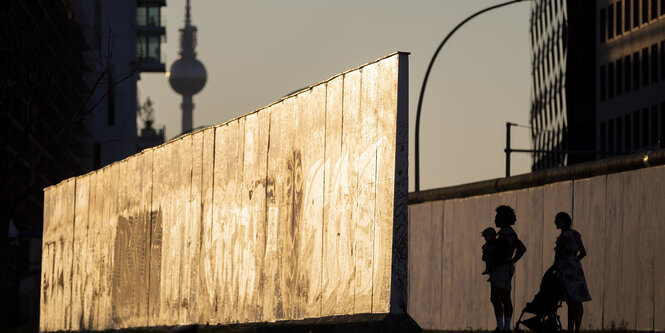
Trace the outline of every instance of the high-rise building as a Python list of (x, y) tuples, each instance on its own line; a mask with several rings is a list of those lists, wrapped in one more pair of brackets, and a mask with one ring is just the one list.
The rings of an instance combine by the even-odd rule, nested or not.
[(595, 153), (582, 153), (595, 151), (595, 90), (594, 75), (596, 58), (594, 40), (595, 34), (595, 5), (593, 1), (564, 0), (537, 0), (532, 3), (530, 26), (530, 40), (532, 47), (532, 80), (530, 122), (532, 129), (532, 142), (534, 149), (542, 151), (533, 155), (532, 171), (539, 170), (591, 160), (595, 158)]
[(77, 19), (85, 32), (91, 49), (88, 53), (88, 62), (91, 68), (88, 78), (88, 83), (94, 91), (88, 103), (91, 110), (88, 125), (91, 136), (88, 143), (88, 157), (85, 170), (96, 169), (134, 154), (137, 150), (137, 81), (141, 72), (165, 72), (165, 67), (161, 54), (161, 42), (166, 33), (161, 17), (161, 7), (166, 5), (166, 0), (92, 0), (80, 2), (82, 14)]
[(665, 97), (663, 93), (665, 86), (665, 0), (602, 0), (588, 1), (566, 0), (537, 0), (532, 3), (530, 33), (532, 49), (532, 104), (530, 117), (533, 147), (541, 152), (534, 154), (532, 169), (538, 170), (624, 154), (658, 148), (665, 135)]
[(4, 1), (0, 6), (0, 116), (0, 228), (0, 312), (4, 316), (0, 322), (0, 332), (12, 331), (15, 326), (35, 327), (39, 320), (41, 241), (43, 210), (43, 188), (80, 174), (85, 156), (85, 139), (89, 133), (83, 120), (87, 112), (85, 101), (89, 91), (84, 78), (90, 67), (84, 55), (89, 48), (80, 27), (74, 18), (77, 1), (34, 0), (30, 1)]
[(595, 14), (597, 18), (595, 45), (597, 50), (597, 70), (596, 79), (597, 87), (595, 97), (597, 104), (597, 150), (610, 152), (599, 156), (649, 150), (659, 148), (659, 142), (664, 142), (665, 126), (665, 0), (597, 0)]

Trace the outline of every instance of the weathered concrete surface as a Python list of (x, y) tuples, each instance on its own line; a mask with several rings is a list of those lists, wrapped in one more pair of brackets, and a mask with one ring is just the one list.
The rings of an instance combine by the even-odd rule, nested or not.
[[(513, 191), (465, 198), (421, 203), (410, 206), (409, 237), (409, 314), (425, 329), (437, 330), (492, 329), (495, 324), (489, 299), (489, 283), (479, 274), (484, 264), (481, 260), (482, 228), (493, 225), (494, 210), (498, 205), (507, 204), (515, 209), (517, 217), (515, 229), (527, 248), (526, 256), (517, 264), (513, 288), (513, 297), (515, 308), (514, 322), (528, 301), (532, 300), (539, 287), (542, 274), (553, 263), (555, 240), (559, 233), (554, 224), (554, 215), (560, 211), (566, 211), (573, 216), (573, 228), (580, 232), (588, 254), (582, 261), (592, 301), (584, 303), (585, 311), (582, 325), (584, 329), (606, 329), (623, 326), (628, 330), (665, 331), (665, 263), (661, 256), (665, 248), (665, 228), (661, 227), (665, 209), (661, 199), (665, 196), (665, 166), (654, 167)], [(558, 312), (566, 326), (566, 305)]]
[(97, 330), (196, 324), (225, 325), (314, 319), (336, 315), (387, 314), (405, 316), (407, 297), (407, 243), (408, 71), (406, 54), (396, 53), (332, 78), (237, 119), (181, 137), (84, 176), (45, 189), (45, 218), (40, 331)]

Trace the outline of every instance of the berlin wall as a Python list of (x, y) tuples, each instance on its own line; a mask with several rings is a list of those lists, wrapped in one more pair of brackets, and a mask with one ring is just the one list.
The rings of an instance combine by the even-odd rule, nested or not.
[(134, 327), (206, 324), (260, 323), (355, 314), (405, 314), (407, 298), (407, 244), (408, 66), (406, 53), (395, 53), (315, 85), (240, 118), (181, 137), (91, 173), (71, 179), (45, 189), (40, 331), (117, 329)]
[[(486, 227), (493, 226), (494, 210), (498, 205), (507, 204), (515, 209), (517, 220), (514, 228), (528, 249), (525, 255), (517, 264), (512, 290), (515, 310), (513, 317), (514, 324), (524, 307), (537, 293), (542, 275), (553, 263), (555, 240), (559, 233), (554, 224), (555, 213), (566, 210), (573, 218), (573, 228), (580, 232), (588, 254), (582, 261), (589, 290), (593, 300), (584, 304), (583, 329), (603, 329), (620, 328), (645, 331), (665, 331), (665, 228), (663, 224), (665, 213), (665, 165), (505, 192), (454, 199), (432, 201), (409, 205), (409, 313), (423, 329), (440, 330), (493, 329), (496, 324), (489, 299), (489, 284), (487, 275), (481, 275), (485, 265), (481, 260), (481, 247), (484, 241), (479, 234)], [(564, 327), (567, 323), (565, 304), (559, 311)], [(533, 315), (525, 313), (525, 319)]]

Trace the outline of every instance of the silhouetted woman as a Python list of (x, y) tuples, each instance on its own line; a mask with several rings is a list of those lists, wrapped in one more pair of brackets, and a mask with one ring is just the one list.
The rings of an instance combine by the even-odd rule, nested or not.
[(491, 293), (490, 300), (492, 303), (497, 323), (497, 327), (494, 332), (505, 332), (510, 331), (511, 323), (511, 317), (513, 313), (513, 307), (510, 295), (512, 278), (515, 270), (515, 264), (524, 254), (526, 249), (511, 226), (515, 224), (516, 218), (514, 211), (510, 206), (503, 205), (496, 208), (495, 225), (500, 229), (496, 241), (494, 253), (496, 265), (490, 274)]
[(567, 304), (568, 308), (568, 333), (576, 332), (580, 332), (581, 321), (583, 314), (583, 307), (582, 302), (590, 301), (591, 297), (588, 291), (584, 274), (580, 260), (586, 256), (586, 251), (582, 242), (580, 233), (575, 230), (571, 229), (572, 221), (571, 217), (566, 212), (559, 212), (555, 218), (555, 224), (557, 228), (562, 230), (556, 241), (555, 254), (555, 266), (558, 272), (558, 279), (564, 295), (564, 300)]

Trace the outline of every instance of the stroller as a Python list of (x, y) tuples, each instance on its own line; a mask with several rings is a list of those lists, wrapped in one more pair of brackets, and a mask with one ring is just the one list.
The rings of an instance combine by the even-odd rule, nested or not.
[[(516, 333), (521, 333), (520, 325), (523, 325), (532, 331), (538, 333), (555, 333), (561, 331), (562, 327), (557, 311), (561, 305), (563, 298), (563, 294), (559, 285), (555, 266), (551, 266), (545, 273), (541, 280), (539, 291), (534, 297), (532, 301), (527, 303), (516, 323), (515, 330)], [(533, 317), (523, 320), (522, 319), (525, 313), (535, 314)]]

